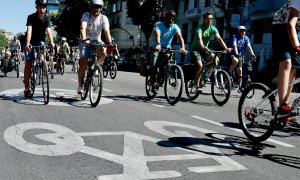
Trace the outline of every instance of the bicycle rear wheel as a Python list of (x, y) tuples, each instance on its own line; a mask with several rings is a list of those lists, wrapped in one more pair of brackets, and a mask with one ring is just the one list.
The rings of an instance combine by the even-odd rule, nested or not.
[(108, 75), (108, 70), (109, 72), (108, 65), (106, 64), (102, 66), (103, 74), (103, 75), (105, 79)]
[(42, 60), (41, 76), (42, 89), (43, 93), (44, 100), (44, 104), (48, 104), (49, 102), (49, 84), (48, 73), (47, 62), (44, 60), (43, 62)]
[(112, 62), (110, 66), (110, 77), (113, 79), (115, 79), (117, 74), (117, 64), (114, 62)]
[[(102, 66), (97, 65), (94, 67), (93, 74), (93, 75), (91, 79), (89, 90), (89, 96), (91, 104), (92, 107), (96, 107), (100, 101), (102, 93), (103, 83), (103, 71), (101, 67)], [(97, 70), (98, 72), (96, 76), (96, 74)]]
[(165, 96), (169, 104), (173, 105), (177, 103), (180, 99), (182, 94), (184, 80), (183, 73), (182, 69), (177, 65), (170, 65), (170, 66), (167, 77), (165, 80), (165, 84), (164, 88)]
[(195, 81), (193, 80), (187, 80), (185, 83), (185, 91), (187, 96), (190, 100), (194, 100), (199, 96), (200, 92), (201, 91), (197, 91)]
[(216, 104), (217, 104), (220, 106), (224, 105), (229, 99), (231, 92), (231, 80), (227, 72), (223, 70), (217, 69), (219, 70), (216, 70), (214, 78), (212, 82), (211, 87), (212, 97)]
[(242, 94), (238, 106), (238, 116), (240, 125), (245, 135), (252, 141), (256, 143), (263, 141), (269, 138), (272, 134), (275, 128), (274, 117), (275, 113), (275, 99), (274, 95), (267, 97), (272, 92), (268, 87), (263, 84), (259, 83), (254, 83), (246, 88)]
[(63, 75), (65, 70), (65, 60), (63, 58), (61, 61), (61, 67), (60, 71), (61, 75)]

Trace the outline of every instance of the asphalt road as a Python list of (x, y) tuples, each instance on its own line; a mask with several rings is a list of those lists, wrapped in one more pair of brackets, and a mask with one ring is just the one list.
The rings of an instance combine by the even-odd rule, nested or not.
[(227, 104), (221, 107), (215, 104), (209, 91), (210, 87), (205, 88), (203, 93), (195, 101), (189, 101), (184, 93), (181, 101), (174, 106), (169, 105), (164, 97), (163, 90), (159, 91), (158, 97), (151, 100), (146, 99), (144, 83), (144, 78), (137, 73), (119, 71), (115, 80), (106, 77), (104, 81), (104, 90), (100, 103), (96, 108), (92, 108), (88, 100), (82, 101), (76, 93), (77, 78), (68, 65), (65, 75), (56, 75), (50, 83), (51, 93), (49, 105), (43, 105), (39, 85), (33, 99), (25, 99), (23, 95), (22, 72), (20, 78), (16, 78), (16, 72), (10, 72), (6, 78), (0, 72), (0, 162), (2, 166), (0, 170), (0, 180), (66, 180), (119, 179), (126, 180), (159, 179), (174, 179), (239, 180), (243, 179), (260, 180), (280, 180), (284, 179), (299, 180), (300, 170), (300, 129), (288, 127), (276, 132), (269, 140), (257, 145), (252, 144), (239, 129), (237, 114), (238, 93), (234, 92)]

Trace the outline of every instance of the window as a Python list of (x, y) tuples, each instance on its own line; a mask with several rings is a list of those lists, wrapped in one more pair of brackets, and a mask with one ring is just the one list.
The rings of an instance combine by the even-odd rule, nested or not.
[(194, 8), (199, 8), (199, 0), (194, 0)]
[(186, 23), (182, 25), (182, 36), (185, 41), (187, 41), (188, 35), (188, 23)]
[(185, 0), (184, 3), (184, 12), (186, 12), (188, 10), (189, 0)]

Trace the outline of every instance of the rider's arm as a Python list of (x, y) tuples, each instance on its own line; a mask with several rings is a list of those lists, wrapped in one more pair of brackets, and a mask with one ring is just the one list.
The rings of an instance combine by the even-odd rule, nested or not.
[(298, 40), (297, 36), (296, 27), (295, 29), (298, 19), (299, 12), (294, 8), (290, 7), (292, 8), (288, 8), (290, 9), (290, 13), (289, 18), (287, 25), (288, 34), (291, 42), (294, 48), (298, 47), (299, 46), (300, 46), (299, 40)]
[(160, 30), (155, 30), (155, 39), (156, 45), (155, 49), (159, 51), (161, 48), (161, 39), (160, 38), (161, 34)]
[(106, 40), (106, 44), (111, 45), (112, 45), (112, 40), (110, 32), (110, 27), (108, 19), (106, 16), (102, 16), (103, 18), (103, 30), (105, 34)]
[(228, 52), (231, 50), (226, 46), (226, 45), (222, 38), (221, 37), (219, 33), (218, 32), (215, 36), (220, 45)]
[(202, 51), (206, 50), (206, 48), (203, 42), (202, 37), (202, 33), (201, 32), (197, 32), (196, 36), (198, 40), (198, 42), (200, 45), (200, 47)]
[(28, 46), (30, 46), (30, 42), (32, 34), (32, 26), (27, 26), (26, 38), (26, 42), (25, 47), (27, 51), (30, 51), (30, 47)]
[(181, 32), (178, 32), (176, 33), (178, 40), (179, 38), (181, 49), (179, 49), (185, 53), (186, 53), (185, 47), (184, 40), (182, 36)]
[(81, 21), (80, 32), (82, 42), (83, 40), (84, 42), (87, 38), (86, 34), (87, 22), (85, 21)]
[(67, 54), (70, 54), (71, 53), (70, 48), (68, 44), (66, 44), (67, 46)]
[(255, 56), (254, 52), (251, 45), (250, 46), (250, 42), (247, 46), (247, 48), (249, 52), (251, 55), (251, 56)]

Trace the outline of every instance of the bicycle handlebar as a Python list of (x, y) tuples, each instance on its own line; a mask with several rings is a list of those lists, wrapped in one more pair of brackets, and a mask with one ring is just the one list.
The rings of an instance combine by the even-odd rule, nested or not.
[[(181, 50), (179, 49), (173, 49), (169, 48), (165, 49), (166, 48), (161, 48), (161, 52), (173, 52), (184, 53), (186, 53)], [(185, 52), (188, 53), (188, 51)]]

